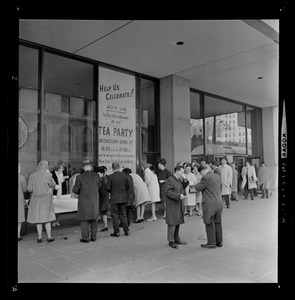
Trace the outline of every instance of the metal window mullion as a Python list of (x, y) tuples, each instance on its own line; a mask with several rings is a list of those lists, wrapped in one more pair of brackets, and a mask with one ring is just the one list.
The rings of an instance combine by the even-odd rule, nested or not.
[(244, 105), (245, 117), (245, 135), (246, 151), (246, 156), (248, 156), (248, 135), (247, 120), (247, 107), (248, 106)]
[(206, 154), (206, 135), (205, 118), (205, 97), (203, 93), (200, 93), (200, 104), (201, 116), (203, 123), (203, 152), (205, 156)]
[(93, 99), (96, 104), (96, 109), (95, 113), (96, 117), (96, 132), (94, 136), (95, 141), (93, 144), (93, 148), (97, 148), (92, 150), (95, 151), (95, 154), (97, 165), (99, 165), (99, 103), (98, 90), (99, 78), (99, 74), (98, 69), (99, 71), (99, 65), (97, 64), (94, 65), (93, 66), (93, 70), (94, 74), (93, 75)]
[(44, 116), (43, 112), (44, 110), (44, 48), (41, 48), (38, 53), (38, 88), (39, 92), (38, 93), (39, 113), (39, 123), (40, 127), (38, 132), (38, 136), (39, 150), (40, 150), (39, 155), (37, 153), (37, 160), (47, 159), (43, 157), (43, 142), (42, 144), (43, 139), (44, 131), (43, 133)]

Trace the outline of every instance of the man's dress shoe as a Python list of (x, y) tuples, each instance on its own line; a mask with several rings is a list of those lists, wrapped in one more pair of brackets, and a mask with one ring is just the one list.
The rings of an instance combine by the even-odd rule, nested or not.
[(169, 246), (174, 249), (178, 249), (178, 246), (173, 242), (169, 242)]
[(212, 244), (201, 244), (201, 247), (208, 248), (216, 248), (216, 246)]
[(185, 245), (188, 243), (181, 241), (175, 241), (174, 243), (177, 245)]

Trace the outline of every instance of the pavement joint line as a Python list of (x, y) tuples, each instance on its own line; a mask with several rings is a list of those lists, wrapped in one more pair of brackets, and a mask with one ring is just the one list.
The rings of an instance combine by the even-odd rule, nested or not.
[(93, 270), (87, 267), (82, 265), (77, 262), (70, 259), (71, 258), (65, 257), (63, 256), (64, 259), (69, 261), (70, 262), (75, 264), (80, 267), (82, 267), (92, 272), (95, 272), (95, 270)]
[(255, 239), (260, 238), (273, 232), (267, 232), (269, 233), (265, 233), (257, 236), (254, 236), (251, 238), (244, 240), (243, 241), (228, 245), (230, 246), (228, 247), (232, 247), (237, 245), (242, 244), (248, 241), (254, 240)]
[[(193, 277), (197, 277), (199, 276), (205, 279), (210, 280), (216, 281), (217, 280), (201, 275), (197, 274), (197, 275), (189, 271), (181, 269), (178, 268), (173, 265), (174, 266), (167, 265), (169, 266), (165, 266), (159, 269), (159, 270), (155, 270), (147, 273), (144, 275), (149, 274), (156, 277), (170, 281), (168, 279), (163, 278), (153, 274), (150, 273), (152, 273), (160, 270), (164, 268), (170, 267), (182, 272), (187, 273), (187, 274), (192, 276)], [(171, 281), (169, 282), (176, 283), (173, 281)]]
[(260, 280), (270, 274), (276, 271), (277, 270), (271, 270), (271, 271), (261, 276), (254, 280), (256, 281)]
[(53, 273), (57, 275), (63, 279), (67, 279), (65, 277), (54, 271), (50, 269), (36, 261), (37, 262), (33, 262), (35, 263), (42, 267), (43, 268), (44, 268)]

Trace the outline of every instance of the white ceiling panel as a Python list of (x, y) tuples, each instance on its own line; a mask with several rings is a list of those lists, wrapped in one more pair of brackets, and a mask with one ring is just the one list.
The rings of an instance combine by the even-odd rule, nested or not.
[[(189, 79), (191, 87), (262, 107), (277, 105), (279, 45), (258, 29), (251, 26), (241, 20), (150, 20), (143, 21), (119, 20), (20, 20), (20, 38), (55, 48), (144, 74), (159, 78), (174, 74)], [(279, 23), (271, 19), (269, 23), (273, 28)], [(181, 46), (176, 45), (177, 40), (185, 43)], [(263, 80), (257, 80), (257, 76), (264, 76)], [(264, 24), (257, 20), (257, 24)]]
[(82, 47), (106, 35), (129, 22), (130, 21), (114, 21), (110, 22), (95, 20), (20, 20), (19, 32), (19, 36), (24, 39), (61, 50), (73, 53)]

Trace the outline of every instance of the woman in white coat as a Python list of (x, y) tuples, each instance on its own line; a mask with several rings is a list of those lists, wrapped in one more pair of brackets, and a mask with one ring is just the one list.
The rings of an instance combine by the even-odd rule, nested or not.
[(231, 193), (232, 177), (232, 168), (227, 164), (227, 160), (226, 158), (222, 158), (220, 167), (219, 168), (221, 172), (221, 185), (222, 189), (221, 193), (222, 195), (222, 199), (224, 200), (227, 207), (228, 209), (230, 206), (230, 201), (229, 203)]
[(133, 173), (128, 174), (132, 177), (133, 181), (134, 190), (135, 198), (134, 205), (136, 209), (137, 215), (137, 219), (133, 222), (135, 223), (139, 223), (144, 221), (144, 217), (145, 207), (149, 202), (150, 204), (151, 198), (148, 189), (145, 183), (142, 178), (138, 174), (134, 173)]
[(253, 166), (252, 167), (248, 161), (247, 161), (244, 166), (241, 173), (242, 177), (242, 186), (241, 186), (244, 190), (244, 200), (246, 200), (248, 199), (248, 195), (249, 191), (250, 193), (251, 200), (254, 200), (253, 195), (253, 189), (258, 187), (256, 183), (258, 179), (257, 180), (255, 169)]
[(152, 214), (151, 218), (146, 221), (153, 221), (157, 220), (157, 218), (155, 212), (155, 206), (156, 202), (160, 202), (161, 201), (160, 196), (160, 189), (157, 176), (151, 169), (152, 168), (153, 170), (153, 166), (147, 163), (143, 163), (144, 175), (144, 180), (148, 188), (151, 199), (151, 210)]
[[(185, 190), (186, 192), (187, 197), (183, 200), (184, 210), (184, 215), (188, 214), (189, 217), (193, 215), (193, 209), (196, 204), (196, 189), (194, 193), (190, 193), (190, 188), (195, 186), (197, 184), (197, 180), (195, 175), (196, 174), (192, 173), (191, 165), (189, 164), (187, 164), (185, 168), (185, 175), (189, 183)], [(187, 211), (189, 208), (189, 214), (188, 211)]]

